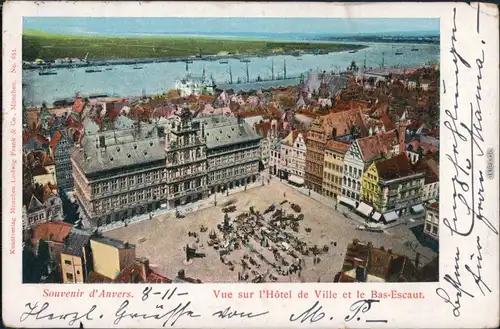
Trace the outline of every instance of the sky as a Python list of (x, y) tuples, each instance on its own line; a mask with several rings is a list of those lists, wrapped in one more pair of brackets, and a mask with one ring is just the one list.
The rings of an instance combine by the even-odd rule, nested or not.
[(347, 19), (341, 18), (115, 18), (78, 18), (60, 17), (56, 18), (50, 17), (24, 17), (23, 29), (39, 30), (50, 33), (71, 34), (121, 35), (148, 34), (191, 34), (195, 35), (212, 34), (226, 34), (230, 35), (247, 34), (313, 34), (330, 35), (384, 33), (410, 32), (439, 33), (439, 19), (391, 18)]

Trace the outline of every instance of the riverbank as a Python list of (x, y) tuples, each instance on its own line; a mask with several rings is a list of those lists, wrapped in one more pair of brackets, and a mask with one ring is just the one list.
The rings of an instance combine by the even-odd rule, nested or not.
[(222, 39), (194, 37), (159, 36), (139, 37), (119, 37), (68, 35), (51, 34), (28, 30), (23, 32), (23, 61), (31, 61), (40, 58), (46, 61), (52, 61), (58, 58), (84, 58), (87, 53), (90, 60), (99, 60), (154, 59), (166, 59), (171, 58), (180, 60), (197, 57), (215, 59), (238, 56), (261, 56), (295, 54), (326, 53), (364, 49), (366, 47), (361, 45), (318, 42), (307, 42), (233, 39)]

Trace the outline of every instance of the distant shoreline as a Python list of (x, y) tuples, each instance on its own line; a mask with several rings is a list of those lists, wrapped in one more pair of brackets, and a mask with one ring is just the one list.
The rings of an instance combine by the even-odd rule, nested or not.
[(110, 60), (176, 58), (180, 60), (199, 58), (214, 58), (218, 59), (250, 56), (293, 55), (336, 52), (358, 50), (366, 48), (366, 46), (354, 44), (343, 44), (331, 42), (293, 41), (282, 41), (227, 38), (229, 39), (219, 38), (172, 36), (115, 37), (105, 36), (70, 35), (52, 34), (29, 30), (23, 32), (23, 61), (33, 61), (39, 58), (49, 62), (61, 58), (84, 58), (88, 52), (88, 60)]
[(440, 36), (344, 36), (338, 37), (324, 37), (313, 39), (318, 41), (343, 42), (363, 42), (382, 43), (405, 44), (415, 44), (440, 45)]

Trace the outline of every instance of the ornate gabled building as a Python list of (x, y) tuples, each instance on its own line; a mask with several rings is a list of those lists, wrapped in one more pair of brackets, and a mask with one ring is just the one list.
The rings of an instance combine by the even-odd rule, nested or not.
[(64, 191), (68, 191), (72, 189), (74, 185), (73, 181), (71, 161), (70, 158), (70, 153), (73, 143), (67, 136), (59, 132), (55, 136), (60, 136), (56, 142), (55, 140), (54, 147), (55, 168), (56, 178), (58, 188)]
[(399, 145), (397, 135), (394, 131), (389, 133), (381, 134), (358, 139), (352, 143), (344, 157), (344, 167), (342, 175), (342, 186), (341, 195), (339, 201), (352, 207), (356, 208), (361, 198), (362, 190), (362, 184), (363, 174), (374, 161), (381, 160), (399, 154)]
[(324, 162), (323, 192), (323, 195), (331, 198), (337, 201), (338, 197), (341, 193), (342, 179), (342, 174), (344, 166), (344, 158), (345, 154), (350, 147), (350, 143), (341, 142), (339, 141), (331, 140), (326, 143)]
[(422, 192), (424, 184), (424, 174), (415, 172), (411, 167), (407, 155), (403, 153), (391, 158), (372, 163), (363, 175), (362, 194), (362, 200), (369, 204), (376, 211), (382, 214), (385, 222), (389, 222), (412, 211), (416, 213), (422, 213), (424, 210), (421, 204), (422, 200)]
[(365, 127), (363, 110), (360, 108), (353, 108), (346, 111), (338, 112), (319, 117), (314, 120), (308, 134), (307, 141), (307, 145), (305, 177), (305, 185), (316, 192), (322, 194), (324, 157), (325, 149), (327, 141), (332, 140), (337, 140), (348, 141), (354, 139), (352, 138), (367, 136), (368, 132)]
[(198, 121), (192, 121), (189, 109), (184, 105), (179, 118), (173, 121), (165, 136), (165, 127), (158, 127), (159, 142), (165, 145), (166, 166), (168, 187), (166, 198), (168, 207), (172, 208), (205, 198), (207, 195), (207, 154), (205, 132), (203, 125)]
[(82, 215), (98, 226), (116, 221), (124, 221), (130, 218), (147, 213), (151, 215), (159, 208), (171, 209), (206, 198), (212, 193), (224, 191), (253, 182), (257, 179), (259, 171), (260, 149), (260, 136), (246, 123), (233, 117), (213, 116), (193, 119), (190, 111), (185, 105), (181, 112), (172, 118), (159, 121), (155, 124), (136, 123), (133, 129), (102, 131), (84, 136), (78, 148), (72, 149), (71, 156), (75, 186), (75, 195), (81, 206)]
[(295, 131), (290, 132), (286, 138), (281, 141), (281, 167), (284, 172), (286, 172), (288, 176), (293, 175), (303, 179), (305, 174), (306, 154), (306, 140), (307, 134), (298, 130), (293, 130)]

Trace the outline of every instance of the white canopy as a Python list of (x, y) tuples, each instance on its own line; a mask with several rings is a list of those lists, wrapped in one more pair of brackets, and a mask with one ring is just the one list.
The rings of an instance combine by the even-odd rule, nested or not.
[(378, 222), (380, 220), (381, 214), (377, 212), (374, 212), (373, 216), (372, 214), (372, 219)]
[(367, 217), (369, 216), (373, 208), (365, 203), (361, 202), (357, 208), (356, 211)]
[(355, 202), (355, 201), (343, 196), (341, 196), (339, 200), (339, 201), (352, 207), (356, 207)]
[(418, 204), (413, 206), (412, 205), (412, 210), (416, 213), (423, 212), (425, 210), (422, 204)]
[(382, 215), (384, 216), (386, 222), (392, 222), (398, 219), (399, 218), (395, 211), (391, 211), (393, 212), (389, 212)]
[(293, 183), (297, 185), (304, 185), (304, 179), (300, 177), (294, 175), (290, 175), (288, 179), (288, 181)]

